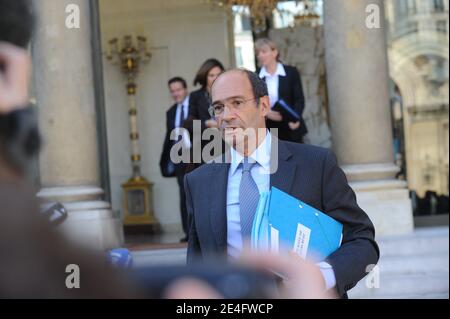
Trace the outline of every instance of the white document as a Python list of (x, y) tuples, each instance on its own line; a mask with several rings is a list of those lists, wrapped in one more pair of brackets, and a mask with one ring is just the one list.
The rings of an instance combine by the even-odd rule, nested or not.
[(305, 259), (308, 251), (309, 242), (311, 234), (311, 229), (299, 223), (298, 224), (293, 249), (296, 254)]
[(279, 251), (279, 231), (270, 225), (270, 246), (271, 252), (276, 253), (280, 252)]

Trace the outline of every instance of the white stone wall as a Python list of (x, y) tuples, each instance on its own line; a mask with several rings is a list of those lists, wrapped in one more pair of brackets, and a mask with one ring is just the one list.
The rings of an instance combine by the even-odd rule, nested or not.
[[(138, 127), (139, 125), (143, 175), (154, 184), (153, 206), (155, 214), (165, 229), (180, 229), (179, 198), (178, 186), (174, 178), (163, 178), (160, 173), (159, 162), (165, 131), (165, 113), (173, 103), (168, 92), (167, 81), (172, 76), (182, 76), (187, 80), (190, 90), (196, 72), (204, 60), (213, 57), (218, 59), (228, 68), (231, 64), (232, 50), (229, 46), (229, 37), (227, 17), (223, 11), (213, 8), (201, 0), (177, 1), (173, 0), (157, 1), (134, 0), (130, 1), (108, 0), (100, 0), (101, 28), (103, 48), (105, 51), (107, 42), (111, 37), (120, 37), (126, 34), (146, 36), (152, 56), (150, 63), (142, 67), (137, 83)], [(131, 176), (130, 150), (126, 89), (123, 78), (117, 67), (111, 65), (104, 59), (103, 63), (104, 73), (109, 160), (113, 209), (122, 213), (122, 193), (121, 184)]]

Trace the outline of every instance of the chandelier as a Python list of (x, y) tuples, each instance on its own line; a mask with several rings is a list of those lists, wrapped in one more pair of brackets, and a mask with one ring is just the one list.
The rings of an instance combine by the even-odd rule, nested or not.
[(233, 6), (238, 6), (245, 10), (245, 8), (248, 8), (249, 14), (253, 21), (253, 27), (255, 32), (261, 31), (265, 30), (266, 26), (266, 22), (267, 18), (270, 18), (274, 11), (277, 7), (278, 0), (207, 0), (207, 2), (215, 6), (227, 9), (232, 9)]
[(313, 4), (309, 1), (304, 1), (304, 12), (301, 13), (294, 16), (294, 20), (296, 25), (311, 26), (313, 27), (318, 25), (320, 22), (320, 17), (314, 9)]
[[(275, 11), (281, 14), (286, 13), (290, 13), (289, 10), (283, 9), (283, 6), (279, 6), (277, 5), (286, 1), (282, 0), (205, 0), (210, 4), (214, 6), (228, 10), (228, 11), (248, 16), (252, 19), (252, 28), (255, 33), (259, 33), (267, 29), (267, 21), (271, 20)], [(293, 15), (295, 25), (306, 25), (313, 26), (318, 24), (320, 17), (316, 12), (315, 8), (318, 0), (295, 0), (295, 7), (302, 3), (301, 10), (297, 14)]]

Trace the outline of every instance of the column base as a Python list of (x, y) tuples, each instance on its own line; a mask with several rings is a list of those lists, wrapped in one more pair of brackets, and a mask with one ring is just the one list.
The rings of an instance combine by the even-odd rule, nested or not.
[(368, 215), (372, 221), (375, 227), (376, 235), (397, 235), (411, 233), (414, 227), (413, 219), (412, 206), (406, 182), (392, 179), (387, 180), (361, 181), (350, 183), (350, 185), (356, 193), (358, 204)]
[(69, 211), (69, 217), (59, 226), (68, 239), (86, 248), (98, 250), (106, 250), (120, 247), (123, 243), (123, 232), (121, 218), (114, 218), (112, 210), (108, 209), (101, 210), (97, 210)]
[(122, 222), (119, 217), (115, 217), (109, 203), (101, 200), (96, 200), (104, 193), (100, 187), (83, 186), (75, 187), (64, 187), (44, 188), (36, 195), (45, 201), (56, 201), (61, 203), (68, 211), (68, 217), (61, 225), (57, 226), (67, 238), (77, 244), (90, 249), (99, 250), (106, 250), (119, 247), (123, 244), (124, 240)]

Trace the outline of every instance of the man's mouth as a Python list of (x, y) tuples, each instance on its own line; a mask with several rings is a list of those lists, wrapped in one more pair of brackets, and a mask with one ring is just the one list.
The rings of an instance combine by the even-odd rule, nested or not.
[(224, 131), (227, 133), (234, 133), (237, 129), (237, 127), (230, 126), (226, 126), (228, 127), (225, 127)]

